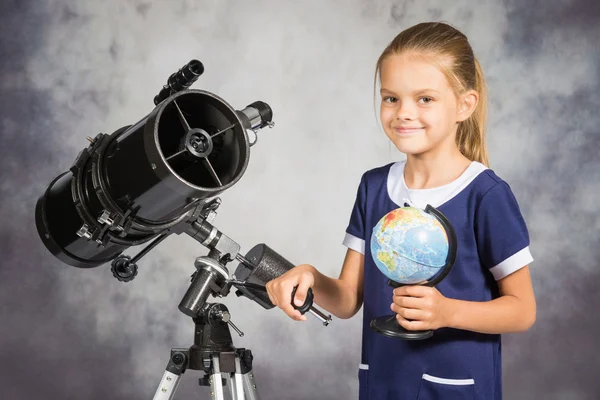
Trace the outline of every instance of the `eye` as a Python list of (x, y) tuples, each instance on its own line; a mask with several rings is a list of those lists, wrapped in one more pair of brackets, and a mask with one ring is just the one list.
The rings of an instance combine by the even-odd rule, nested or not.
[(384, 96), (383, 99), (384, 102), (393, 103), (397, 102), (397, 98), (389, 96)]
[(433, 101), (433, 98), (425, 96), (420, 98), (419, 97), (419, 102), (422, 102), (422, 104), (427, 104)]

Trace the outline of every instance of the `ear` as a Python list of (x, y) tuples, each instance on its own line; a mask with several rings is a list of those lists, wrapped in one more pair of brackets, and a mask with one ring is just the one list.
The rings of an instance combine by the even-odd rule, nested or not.
[(457, 122), (461, 122), (467, 120), (471, 115), (474, 111), (478, 103), (479, 98), (479, 94), (474, 90), (469, 90), (461, 95), (458, 100), (457, 115)]

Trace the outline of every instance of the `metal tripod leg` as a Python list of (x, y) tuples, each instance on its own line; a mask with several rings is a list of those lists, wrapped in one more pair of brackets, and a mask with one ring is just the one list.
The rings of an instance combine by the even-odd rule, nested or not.
[(170, 359), (157, 390), (152, 400), (172, 400), (180, 381), (182, 375), (187, 367), (188, 359), (188, 349), (172, 349)]
[(235, 361), (235, 373), (230, 374), (230, 386), (231, 398), (234, 400), (245, 400), (243, 383), (241, 371), (241, 365), (239, 355), (236, 354)]
[(160, 382), (158, 389), (153, 398), (153, 400), (172, 400), (175, 392), (179, 383), (181, 375), (176, 375), (166, 370)]
[[(232, 400), (260, 400), (256, 385), (254, 378), (254, 374), (251, 368), (251, 362), (248, 358), (240, 359), (240, 353), (236, 353), (235, 358), (235, 372), (226, 373), (222, 372), (229, 388), (230, 395)], [(219, 377), (214, 376), (211, 382), (220, 382)]]
[[(252, 369), (252, 360), (253, 358), (250, 350), (240, 349), (236, 355), (235, 362), (235, 387), (239, 397), (233, 397), (234, 400), (260, 400), (260, 397), (257, 388), (253, 370)], [(243, 359), (239, 358), (241, 354), (245, 355)]]
[(243, 400), (260, 400), (259, 394), (257, 390), (256, 383), (254, 376), (254, 372), (252, 370), (242, 375), (244, 391), (248, 398)]
[(222, 379), (220, 370), (219, 359), (219, 355), (213, 355), (211, 359), (212, 359), (212, 373), (210, 376), (211, 400), (224, 400), (224, 393), (222, 383)]

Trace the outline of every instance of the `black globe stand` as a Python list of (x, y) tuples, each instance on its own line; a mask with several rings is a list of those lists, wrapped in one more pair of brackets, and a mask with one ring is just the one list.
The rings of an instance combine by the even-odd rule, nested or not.
[[(385, 336), (393, 338), (398, 338), (406, 340), (423, 340), (433, 336), (433, 330), (407, 330), (400, 325), (395, 314), (379, 317), (371, 320), (370, 327), (377, 332)], [(433, 287), (440, 283), (449, 273), (455, 263), (457, 252), (457, 240), (455, 232), (449, 221), (440, 211), (429, 205), (426, 205), (425, 212), (433, 215), (440, 223), (446, 232), (448, 239), (449, 248), (445, 264), (440, 272), (429, 281), (424, 282), (419, 285)], [(396, 282), (392, 280), (388, 280), (388, 285), (394, 288), (409, 285)]]
[(400, 325), (396, 318), (396, 315), (390, 315), (373, 319), (370, 323), (370, 327), (382, 335), (393, 338), (400, 338), (406, 340), (421, 340), (429, 338), (433, 335), (433, 330), (415, 331), (407, 330)]

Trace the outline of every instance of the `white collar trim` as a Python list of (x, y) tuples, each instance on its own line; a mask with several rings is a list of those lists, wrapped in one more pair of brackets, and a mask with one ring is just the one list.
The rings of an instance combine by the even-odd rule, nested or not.
[(409, 189), (406, 185), (404, 178), (404, 172), (406, 160), (394, 163), (389, 170), (387, 182), (387, 188), (390, 199), (400, 207), (407, 203), (416, 207), (423, 209), (429, 204), (436, 208), (450, 200), (460, 193), (464, 189), (482, 172), (488, 169), (484, 164), (474, 161), (472, 161), (468, 168), (455, 180), (448, 184), (434, 188), (422, 189)]

